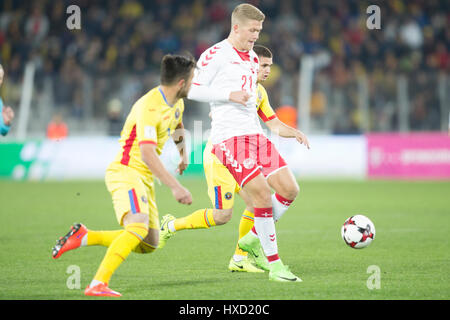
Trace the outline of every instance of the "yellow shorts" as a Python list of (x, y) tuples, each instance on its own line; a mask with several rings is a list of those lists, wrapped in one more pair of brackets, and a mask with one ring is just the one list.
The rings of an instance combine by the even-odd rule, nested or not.
[(154, 181), (142, 175), (136, 170), (121, 164), (113, 163), (106, 169), (105, 182), (108, 190), (111, 194), (116, 217), (120, 225), (123, 225), (123, 218), (127, 212), (136, 213), (149, 214), (149, 228), (155, 229), (159, 229), (159, 218), (155, 198)]
[(208, 196), (210, 197), (213, 207), (217, 209), (229, 209), (233, 207), (235, 194), (239, 192), (240, 188), (232, 175), (224, 165), (219, 160), (215, 155), (211, 153), (212, 145), (209, 140), (203, 153), (203, 162), (204, 170), (208, 186)]

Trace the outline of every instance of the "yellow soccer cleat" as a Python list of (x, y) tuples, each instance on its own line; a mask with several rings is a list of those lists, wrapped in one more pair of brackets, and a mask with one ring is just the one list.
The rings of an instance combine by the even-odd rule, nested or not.
[(284, 265), (281, 261), (277, 261), (279, 262), (274, 263), (270, 266), (269, 279), (269, 280), (279, 282), (302, 282), (302, 279), (295, 275), (290, 271), (289, 267)]
[(260, 273), (264, 273), (264, 270), (258, 268), (251, 263), (248, 258), (246, 258), (240, 261), (235, 261), (232, 256), (229, 263), (228, 268), (231, 272), (241, 272)]
[(168, 214), (164, 216), (161, 222), (161, 226), (160, 231), (158, 248), (160, 249), (164, 247), (168, 239), (169, 240), (175, 233), (176, 232), (171, 232), (168, 227), (168, 223), (171, 221), (175, 220), (175, 216)]
[(248, 257), (254, 261), (255, 265), (259, 268), (263, 270), (270, 271), (269, 264), (265, 256), (258, 237), (251, 236), (250, 232), (247, 234), (238, 241), (238, 245), (241, 250), (248, 252)]

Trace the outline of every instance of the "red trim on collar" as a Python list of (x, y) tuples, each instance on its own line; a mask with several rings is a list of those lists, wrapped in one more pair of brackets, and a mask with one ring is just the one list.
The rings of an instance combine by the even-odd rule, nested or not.
[(248, 51), (246, 52), (240, 51), (233, 47), (233, 48), (238, 54), (243, 61), (250, 61), (250, 55)]

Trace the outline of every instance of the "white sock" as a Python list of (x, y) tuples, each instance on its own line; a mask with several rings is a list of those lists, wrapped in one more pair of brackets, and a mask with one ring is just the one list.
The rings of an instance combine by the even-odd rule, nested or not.
[(235, 262), (239, 262), (245, 259), (245, 256), (236, 254), (233, 255), (233, 259)]
[(174, 220), (170, 220), (172, 221), (169, 221), (167, 225), (169, 229), (169, 231), (174, 232), (176, 231), (174, 225)]
[(95, 280), (92, 280), (89, 286), (89, 287), (93, 287), (99, 284), (104, 283), (100, 281), (93, 279)]
[(88, 234), (87, 232), (83, 237), (81, 242), (81, 246), (87, 246), (87, 242)]
[(275, 192), (272, 196), (273, 214), (273, 218), (275, 222), (279, 221), (280, 219), (283, 215), (288, 209), (293, 201), (285, 198), (276, 193)]
[(277, 243), (276, 236), (275, 226), (272, 213), (272, 208), (255, 208), (254, 219), (254, 226), (260, 240), (261, 245), (269, 263), (275, 262), (279, 260)]

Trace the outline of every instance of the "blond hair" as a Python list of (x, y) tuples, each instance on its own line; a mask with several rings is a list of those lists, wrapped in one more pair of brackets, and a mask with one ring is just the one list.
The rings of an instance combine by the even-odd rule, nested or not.
[(265, 16), (259, 9), (252, 5), (250, 4), (245, 3), (238, 5), (233, 11), (231, 17), (232, 26), (241, 23), (245, 20), (249, 20), (264, 21), (265, 17)]

